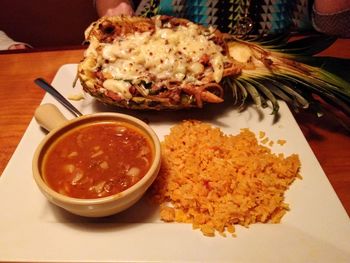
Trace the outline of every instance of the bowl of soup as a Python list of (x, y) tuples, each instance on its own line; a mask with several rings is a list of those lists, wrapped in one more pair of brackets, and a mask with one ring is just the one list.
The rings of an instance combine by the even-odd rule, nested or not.
[(148, 124), (138, 119), (125, 114), (113, 113), (97, 113), (76, 118), (68, 121), (51, 105), (42, 105), (35, 113), (36, 118), (46, 129), (51, 130), (37, 148), (34, 154), (32, 166), (34, 180), (43, 194), (52, 203), (74, 214), (89, 217), (99, 217), (112, 215), (127, 209), (138, 201), (144, 194), (155, 179), (160, 169), (160, 143), (158, 137)]

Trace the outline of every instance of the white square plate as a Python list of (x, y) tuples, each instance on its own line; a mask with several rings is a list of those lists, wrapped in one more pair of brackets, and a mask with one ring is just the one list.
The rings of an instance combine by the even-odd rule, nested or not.
[[(276, 122), (270, 113), (271, 109), (260, 111), (253, 107), (248, 107), (243, 113), (228, 104), (212, 105), (205, 109), (176, 112), (136, 112), (114, 109), (149, 121), (161, 140), (169, 131), (170, 127), (183, 119), (199, 119), (220, 127), (225, 133), (238, 134), (241, 128), (248, 128), (255, 132), (264, 131), (271, 140), (286, 139), (287, 143), (283, 146), (274, 143), (273, 149), (274, 153), (299, 154), (302, 164), (301, 173), (304, 180), (296, 180), (286, 194), (286, 201), (292, 209), (283, 218), (281, 224), (256, 224), (246, 228), (238, 226), (236, 230), (237, 238), (217, 236), (213, 238), (206, 237), (198, 230), (193, 230), (190, 224), (164, 223), (159, 220), (156, 206), (152, 207), (143, 200), (125, 212), (108, 218), (98, 219), (88, 219), (74, 216), (50, 204), (39, 191), (32, 177), (31, 166), (32, 156), (37, 146), (46, 134), (33, 119), (0, 179), (0, 260), (7, 261), (112, 262), (116, 261), (173, 262), (187, 262), (191, 261), (210, 262), (350, 262), (350, 229), (349, 218), (336, 195), (287, 106), (281, 101), (280, 117)], [(52, 84), (65, 96), (81, 93), (81, 87), (72, 88), (72, 83), (76, 73), (76, 64), (69, 64), (60, 68)], [(85, 100), (72, 103), (85, 114), (113, 109), (99, 103), (87, 95)], [(54, 103), (59, 107), (67, 118), (73, 118), (71, 114), (54, 100), (51, 95), (46, 94), (42, 103)]]

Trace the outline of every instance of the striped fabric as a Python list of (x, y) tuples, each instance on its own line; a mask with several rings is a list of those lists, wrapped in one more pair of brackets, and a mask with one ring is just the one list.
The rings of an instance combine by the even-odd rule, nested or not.
[(141, 15), (152, 16), (158, 14), (164, 14), (186, 18), (194, 22), (206, 25), (213, 25), (222, 31), (230, 33), (237, 34), (243, 31), (250, 34), (279, 33), (289, 30), (294, 31), (304, 31), (312, 28), (309, 18), (309, 13), (310, 9), (308, 0), (220, 0), (194, 0), (190, 1), (180, 0), (143, 0), (139, 5), (136, 11), (136, 15)]

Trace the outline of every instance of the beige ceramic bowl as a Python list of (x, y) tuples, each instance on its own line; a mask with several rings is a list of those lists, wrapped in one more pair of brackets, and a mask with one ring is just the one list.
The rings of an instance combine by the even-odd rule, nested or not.
[[(112, 113), (98, 113), (84, 116), (68, 121), (53, 104), (43, 104), (37, 109), (35, 115), (36, 119), (42, 127), (50, 131), (37, 148), (34, 155), (32, 163), (33, 176), (40, 190), (47, 198), (50, 202), (74, 214), (89, 217), (100, 217), (112, 215), (122, 211), (128, 208), (137, 202), (143, 195), (153, 182), (159, 172), (160, 166), (160, 143), (158, 138), (154, 131), (145, 123), (136, 118), (124, 114)], [(77, 126), (91, 122), (102, 121), (111, 121), (109, 120), (123, 121), (133, 125), (144, 131), (150, 138), (153, 143), (155, 152), (153, 162), (148, 172), (141, 180), (131, 187), (120, 193), (106, 197), (93, 199), (81, 199), (69, 197), (61, 194), (51, 189), (43, 180), (41, 171), (43, 158), (51, 144), (66, 132)]]

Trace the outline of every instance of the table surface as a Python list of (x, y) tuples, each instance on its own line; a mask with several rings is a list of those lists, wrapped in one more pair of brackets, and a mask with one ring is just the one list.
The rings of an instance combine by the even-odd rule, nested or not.
[[(40, 103), (45, 93), (32, 82), (36, 77), (42, 77), (51, 82), (60, 66), (70, 63), (78, 63), (81, 59), (83, 55), (83, 49), (71, 48), (72, 49), (54, 50), (45, 50), (28, 52), (0, 54), (0, 110), (1, 114), (0, 119), (0, 174), (3, 172), (14, 151), (25, 131), (31, 119), (36, 108)], [(331, 183), (349, 216), (350, 214), (350, 132), (343, 128), (334, 118), (327, 116), (319, 118), (312, 114), (303, 112), (294, 115), (303, 133)], [(321, 53), (323, 55), (347, 58), (350, 58), (350, 39), (339, 39), (329, 48)]]

